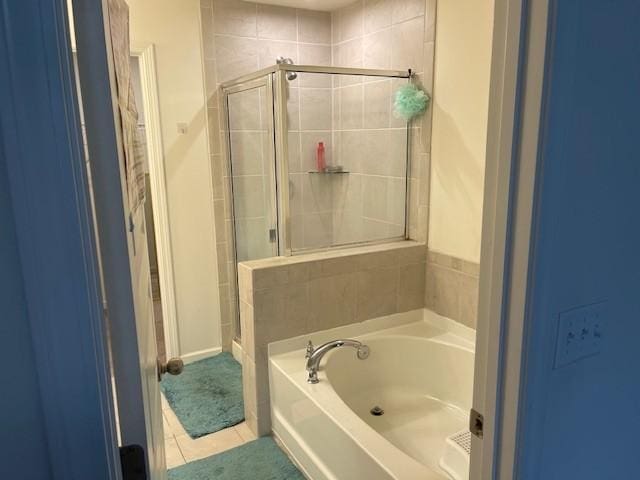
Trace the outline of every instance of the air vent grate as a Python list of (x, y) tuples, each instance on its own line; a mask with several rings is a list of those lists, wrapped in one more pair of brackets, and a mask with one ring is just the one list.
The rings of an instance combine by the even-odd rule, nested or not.
[(458, 446), (462, 448), (469, 456), (471, 452), (471, 432), (463, 430), (449, 437), (451, 441), (455, 442)]

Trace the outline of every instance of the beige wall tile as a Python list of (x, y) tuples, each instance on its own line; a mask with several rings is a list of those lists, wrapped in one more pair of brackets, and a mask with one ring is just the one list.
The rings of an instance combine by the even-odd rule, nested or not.
[(252, 72), (258, 69), (258, 44), (256, 39), (252, 38), (245, 38), (221, 35), (216, 35), (215, 40), (216, 53), (217, 75), (219, 82), (225, 82)]
[(214, 0), (214, 12), (213, 10), (215, 33), (222, 34), (255, 37), (257, 32), (256, 13), (256, 4), (242, 1), (232, 0)]
[(359, 272), (357, 282), (357, 320), (362, 321), (368, 319), (391, 314), (397, 312), (397, 299), (399, 280), (399, 271), (398, 267), (382, 267)]
[(363, 0), (359, 0), (350, 5), (338, 11), (338, 41), (342, 42), (363, 36), (364, 30), (364, 4)]
[(309, 316), (309, 331), (318, 331), (354, 322), (356, 312), (357, 274), (351, 273), (342, 275), (314, 279), (309, 282), (309, 306), (308, 310)]
[(459, 289), (459, 276), (455, 271), (433, 264), (428, 264), (426, 274), (426, 288), (425, 305), (439, 314), (452, 319), (458, 319), (460, 310), (458, 301)]
[[(363, 37), (359, 37), (340, 44), (334, 51), (334, 63), (336, 66), (349, 67), (362, 67), (363, 63)], [(341, 76), (342, 84), (347, 84), (356, 83), (360, 79), (354, 78), (349, 78), (346, 76)]]
[(364, 28), (364, 32), (367, 33), (375, 32), (387, 27), (391, 26), (392, 22), (393, 5), (394, 1), (392, 0), (365, 0)]
[(252, 269), (253, 283), (253, 290), (262, 290), (285, 285), (289, 283), (289, 276), (290, 268), (287, 264), (279, 266), (275, 266), (271, 268)]
[(295, 41), (297, 40), (297, 19), (296, 10), (292, 8), (270, 5), (257, 4), (257, 33), (259, 38)]
[(310, 43), (331, 44), (331, 14), (328, 12), (319, 12), (300, 9), (298, 12), (298, 41), (303, 42)]
[(364, 36), (363, 41), (363, 67), (375, 69), (387, 69), (391, 68), (392, 58), (392, 50), (390, 47), (392, 40), (392, 28), (387, 29), (375, 32)]
[[(316, 45), (298, 44), (298, 50), (299, 54), (298, 59), (298, 63), (304, 65), (316, 65), (327, 66), (332, 64), (332, 51), (330, 45)], [(304, 87), (313, 87), (330, 88), (332, 83), (332, 76), (327, 74), (302, 74), (298, 74), (299, 84)]]
[(259, 68), (266, 68), (266, 67), (277, 64), (277, 58), (281, 56), (287, 58), (291, 58), (295, 63), (299, 63), (298, 46), (296, 42), (291, 42), (272, 40), (266, 40), (260, 39), (258, 42), (258, 52), (259, 60), (258, 62)]
[(287, 85), (287, 119), (289, 131), (298, 131), (300, 128), (300, 97), (299, 88), (293, 87), (291, 81)]
[(257, 409), (257, 393), (256, 388), (257, 388), (255, 368), (255, 362), (245, 353), (243, 353), (242, 362), (243, 395), (246, 421), (249, 423), (250, 414), (256, 415)]
[(303, 210), (304, 214), (313, 213), (331, 212), (333, 203), (332, 200), (332, 179), (328, 177), (320, 175), (307, 175), (303, 175)]
[(306, 88), (301, 90), (300, 95), (300, 107), (301, 129), (306, 130), (321, 130), (330, 131), (332, 128), (331, 89), (326, 89)]
[(424, 16), (425, 10), (425, 0), (393, 0), (393, 6), (392, 19), (394, 24), (398, 23), (420, 16)]
[(330, 246), (333, 240), (333, 213), (329, 211), (324, 213), (312, 213), (306, 214), (303, 218), (304, 240), (304, 248), (322, 248)]
[(405, 70), (409, 68), (416, 72), (422, 72), (423, 68), (423, 50), (424, 44), (423, 40), (424, 22), (424, 17), (418, 17), (416, 18), (393, 26), (392, 35), (392, 68), (401, 70)]
[(249, 358), (255, 361), (256, 356), (255, 351), (256, 343), (255, 345), (254, 324), (254, 314), (253, 307), (245, 301), (240, 301), (240, 321), (242, 334), (241, 339), (243, 350)]
[(301, 335), (307, 331), (307, 316), (309, 312), (307, 283), (306, 284), (289, 285), (271, 288), (254, 292), (254, 326), (255, 342), (259, 345), (264, 345), (276, 340)]
[(231, 153), (233, 161), (234, 176), (259, 175), (263, 175), (263, 166), (262, 162), (263, 156), (263, 152), (262, 133), (253, 131), (232, 131), (230, 134)]
[(479, 293), (479, 278), (468, 275), (461, 275), (460, 280), (460, 294), (459, 298), (460, 304), (460, 314), (459, 321), (464, 324), (476, 330), (477, 324)]
[(372, 83), (366, 83), (364, 86), (364, 128), (388, 128), (390, 123), (390, 115), (391, 115), (389, 99), (391, 95), (391, 83), (385, 80)]
[(425, 289), (426, 267), (426, 263), (416, 263), (399, 267), (398, 309), (398, 311), (407, 311), (425, 307)]
[(348, 130), (363, 129), (363, 113), (364, 109), (363, 98), (363, 84), (358, 84), (352, 86), (344, 87), (337, 90), (340, 96), (340, 120), (338, 128)]

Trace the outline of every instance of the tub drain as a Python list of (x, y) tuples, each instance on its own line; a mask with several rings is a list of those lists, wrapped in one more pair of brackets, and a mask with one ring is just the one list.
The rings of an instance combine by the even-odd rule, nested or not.
[(374, 416), (380, 416), (384, 415), (385, 412), (384, 411), (381, 407), (378, 406), (374, 406), (370, 411), (370, 413)]

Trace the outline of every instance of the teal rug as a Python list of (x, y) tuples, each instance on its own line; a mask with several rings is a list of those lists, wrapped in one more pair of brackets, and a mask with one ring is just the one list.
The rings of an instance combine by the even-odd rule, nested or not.
[(168, 480), (301, 480), (305, 478), (270, 437), (264, 437), (222, 453), (169, 470), (168, 475)]
[(165, 375), (161, 383), (161, 387), (168, 402), (188, 434), (194, 439), (240, 423), (244, 420), (244, 414), (241, 365), (227, 351), (212, 357), (186, 365), (182, 374), (175, 376)]

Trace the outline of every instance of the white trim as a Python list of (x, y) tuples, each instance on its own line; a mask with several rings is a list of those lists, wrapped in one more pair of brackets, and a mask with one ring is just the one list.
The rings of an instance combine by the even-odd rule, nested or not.
[(485, 189), (479, 309), (473, 408), (484, 414), (484, 440), (472, 439), (471, 469), (470, 480), (513, 478), (515, 462), (518, 402), (530, 239), (538, 148), (547, 27), (548, 0), (536, 2), (496, 0), (495, 11)]
[(181, 358), (185, 365), (191, 363), (207, 358), (215, 356), (222, 352), (222, 347), (215, 347), (213, 348), (207, 349), (194, 352), (184, 355)]
[(241, 345), (238, 341), (234, 340), (232, 340), (231, 348), (231, 352), (234, 358), (237, 362), (242, 364), (243, 350), (242, 346)]
[(155, 62), (155, 52), (153, 44), (141, 45), (131, 44), (131, 55), (138, 58), (140, 70), (140, 76), (145, 115), (145, 130), (153, 209), (154, 229), (157, 253), (166, 353), (167, 357), (175, 357), (180, 355), (179, 333), (177, 319), (177, 311), (175, 295), (175, 277), (174, 277), (166, 178), (164, 164), (164, 155)]

